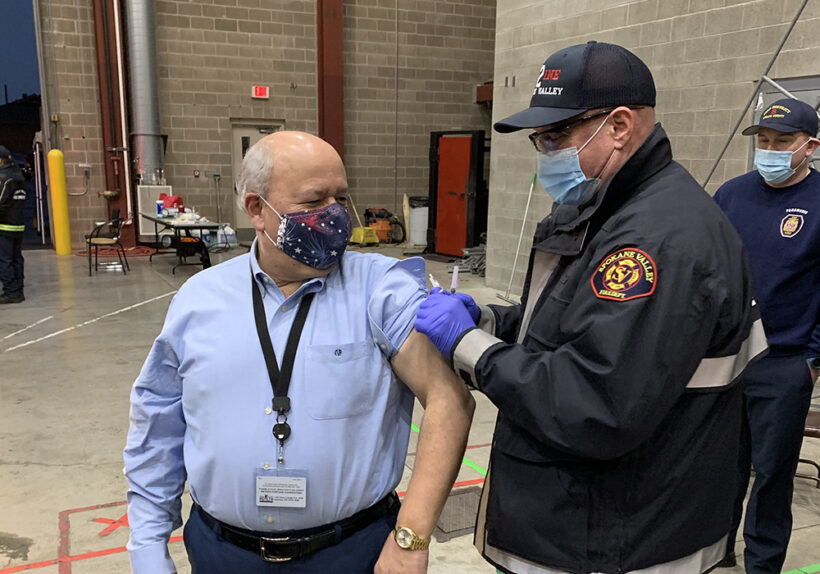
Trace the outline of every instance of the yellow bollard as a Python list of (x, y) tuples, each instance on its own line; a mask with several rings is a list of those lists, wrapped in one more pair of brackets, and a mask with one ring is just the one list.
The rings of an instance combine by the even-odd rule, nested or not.
[(53, 220), (54, 238), (57, 255), (71, 255), (71, 243), (67, 196), (67, 188), (65, 172), (64, 155), (59, 149), (52, 149), (48, 154), (48, 160), (50, 184), (50, 192)]

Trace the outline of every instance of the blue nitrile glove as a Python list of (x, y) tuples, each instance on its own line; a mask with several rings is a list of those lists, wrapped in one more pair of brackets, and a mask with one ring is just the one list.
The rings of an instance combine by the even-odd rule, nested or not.
[(414, 326), (417, 331), (426, 335), (446, 358), (450, 358), (453, 345), (463, 332), (476, 326), (470, 314), (461, 299), (444, 292), (431, 292), (430, 296), (422, 302), (418, 310)]
[[(479, 306), (476, 303), (473, 298), (465, 293), (457, 292), (452, 294), (461, 301), (469, 312), (470, 316), (475, 324), (478, 324), (481, 313)], [(429, 291), (430, 295), (441, 293), (448, 294), (442, 287), (435, 287)]]
[(479, 307), (472, 297), (465, 293), (457, 292), (453, 294), (453, 295), (460, 300), (465, 307), (469, 313), (472, 320), (477, 325), (481, 315), (481, 312)]

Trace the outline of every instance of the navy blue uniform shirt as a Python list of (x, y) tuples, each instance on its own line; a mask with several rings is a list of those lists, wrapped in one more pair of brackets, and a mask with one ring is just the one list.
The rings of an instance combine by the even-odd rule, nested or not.
[(753, 285), (769, 344), (774, 352), (797, 353), (807, 352), (813, 356), (820, 355), (820, 174), (813, 169), (805, 179), (789, 187), (777, 188), (768, 186), (756, 170), (723, 183), (715, 195), (715, 200), (727, 215), (743, 240), (749, 256)]

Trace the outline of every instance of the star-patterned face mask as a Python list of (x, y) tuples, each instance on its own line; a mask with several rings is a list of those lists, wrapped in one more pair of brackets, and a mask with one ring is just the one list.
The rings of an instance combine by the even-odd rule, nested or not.
[(281, 215), (262, 197), (258, 197), (281, 219), (276, 242), (266, 231), (262, 232), (274, 245), (294, 260), (317, 269), (327, 269), (338, 263), (343, 255), (351, 234), (351, 219), (346, 208), (337, 203), (321, 208), (290, 213)]

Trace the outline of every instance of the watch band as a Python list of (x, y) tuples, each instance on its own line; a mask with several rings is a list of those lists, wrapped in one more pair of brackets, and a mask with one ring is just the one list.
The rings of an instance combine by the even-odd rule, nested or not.
[(399, 547), (405, 550), (424, 550), (428, 548), (430, 543), (430, 539), (429, 537), (425, 539), (418, 536), (409, 528), (396, 525), (394, 532), (394, 537)]

